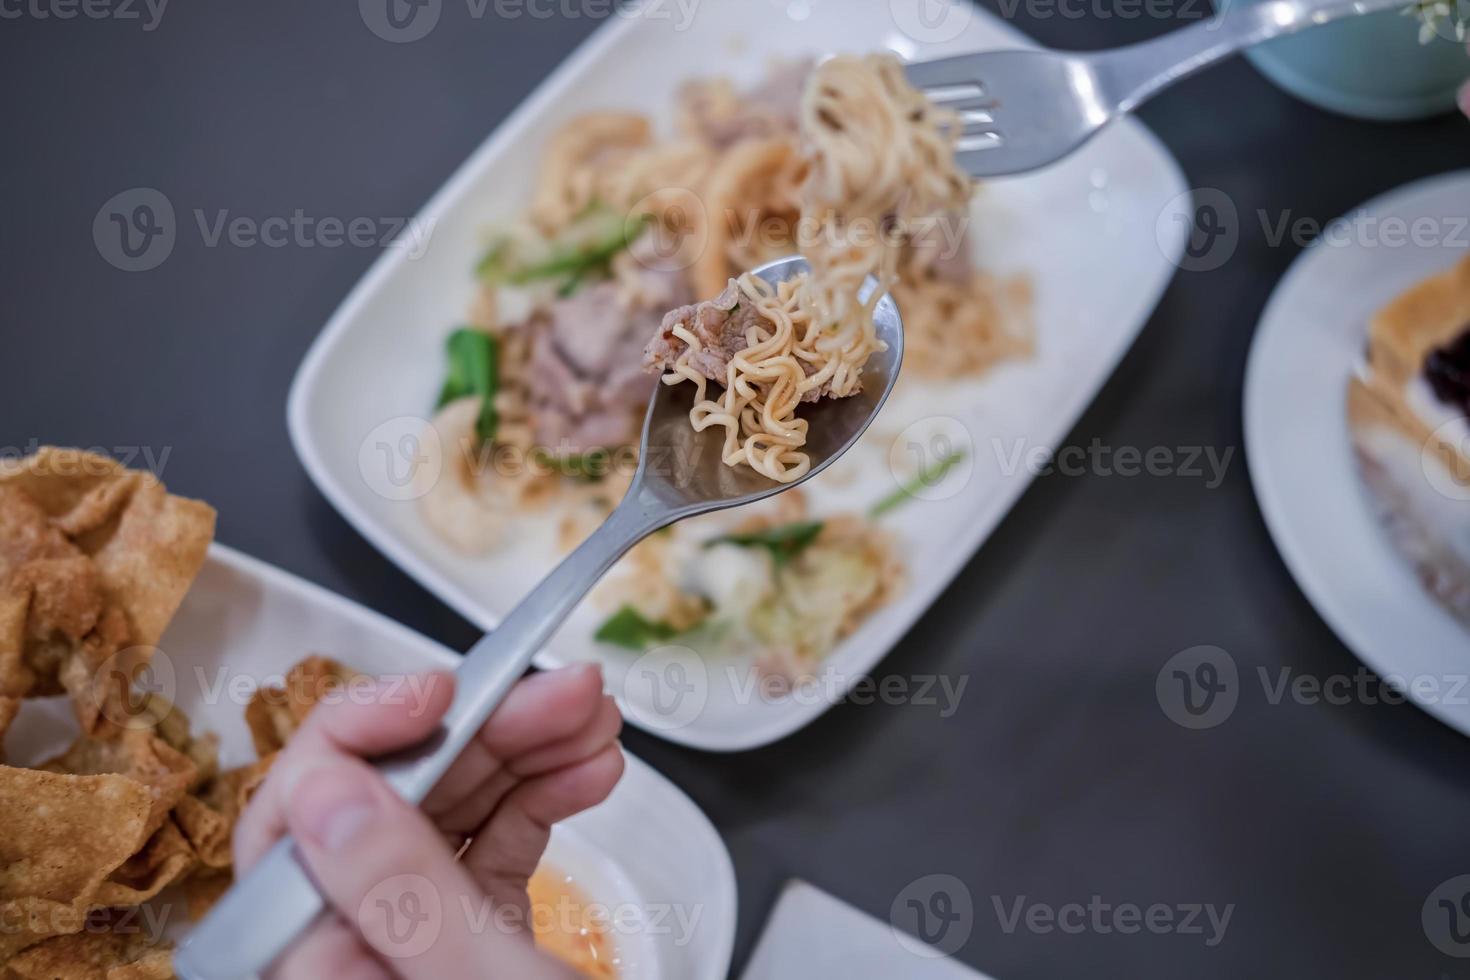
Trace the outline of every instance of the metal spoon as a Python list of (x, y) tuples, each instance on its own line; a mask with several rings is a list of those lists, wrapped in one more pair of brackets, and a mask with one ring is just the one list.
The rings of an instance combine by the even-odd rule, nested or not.
[[(844, 399), (823, 399), (801, 410), (809, 425), (805, 452), (812, 458), (809, 473), (792, 483), (778, 484), (746, 467), (727, 467), (721, 460), (722, 429), (694, 432), (687, 417), (693, 398), (692, 385), (658, 385), (650, 401), (641, 438), (639, 464), (627, 494), (605, 522), (517, 605), (494, 631), (470, 649), (457, 672), (456, 696), (438, 732), (421, 746), (373, 761), (388, 782), (409, 802), (421, 803), (531, 663), (532, 658), (597, 581), (635, 544), (656, 530), (695, 515), (755, 502), (800, 484), (824, 470), (859, 439), (888, 397), (899, 371), (903, 347), (902, 323), (893, 298), (885, 296), (874, 307), (875, 330), (888, 349), (873, 354), (864, 367), (862, 391)], [(299, 859), (293, 839), (285, 837), (223, 896), (174, 956), (175, 971), (185, 980), (228, 980), (255, 975), (267, 967), (326, 910), (326, 904)], [(761, 266), (753, 274), (774, 285), (810, 270), (805, 260), (796, 255)], [(879, 284), (870, 276), (861, 293), (865, 299)]]

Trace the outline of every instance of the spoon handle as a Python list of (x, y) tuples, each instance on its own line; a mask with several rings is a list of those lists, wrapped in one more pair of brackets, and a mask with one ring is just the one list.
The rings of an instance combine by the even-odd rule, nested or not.
[[(526, 596), (494, 631), (473, 646), (456, 672), (456, 696), (438, 731), (422, 744), (372, 761), (391, 786), (411, 803), (420, 804), (529, 666), (533, 657), (596, 582), (639, 540), (672, 521), (673, 514), (636, 483), (610, 517)], [(186, 980), (221, 980), (253, 976), (264, 970), (325, 911), (326, 904), (302, 863), (293, 838), (284, 838), (224, 895), (175, 955), (175, 971)]]
[(634, 489), (603, 523), (524, 598), (494, 630), (471, 648), (456, 673), (456, 695), (438, 733), (422, 744), (374, 761), (386, 779), (409, 802), (420, 803), (526, 670), (534, 656), (597, 581), (637, 542), (668, 521), (663, 509)]

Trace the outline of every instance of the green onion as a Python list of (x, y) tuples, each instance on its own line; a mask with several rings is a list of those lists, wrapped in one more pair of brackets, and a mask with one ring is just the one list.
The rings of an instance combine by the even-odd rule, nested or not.
[(494, 279), (501, 278), (502, 266), (508, 257), (512, 240), (506, 235), (496, 240), (477, 264), (475, 270), (477, 276), (481, 278)]
[(816, 540), (824, 525), (821, 521), (795, 522), (756, 532), (727, 534), (707, 541), (704, 546), (708, 548), (723, 543), (746, 547), (758, 547), (767, 549), (778, 566), (785, 563), (798, 555)]
[(589, 276), (608, 274), (611, 260), (641, 235), (650, 218), (647, 214), (628, 219), (603, 205), (594, 205), (550, 242), (522, 244), (517, 249), (507, 237), (495, 243), (477, 265), (477, 275), (488, 284), (506, 283), (521, 285), (543, 280), (561, 280), (556, 291), (560, 297), (570, 296)]
[(876, 518), (896, 508), (918, 495), (920, 491), (938, 484), (957, 463), (964, 459), (965, 455), (964, 451), (954, 451), (923, 470), (893, 493), (885, 497), (869, 509), (869, 517)]
[(599, 482), (611, 471), (614, 456), (609, 449), (594, 449), (588, 452), (579, 454), (556, 455), (543, 448), (536, 448), (535, 452), (537, 461), (540, 465), (550, 468), (554, 467), (560, 474), (573, 477), (590, 483)]
[(642, 650), (652, 643), (669, 640), (681, 632), (665, 622), (649, 620), (630, 605), (625, 604), (602, 624), (595, 634), (596, 640), (634, 650)]
[(628, 247), (642, 232), (646, 218), (627, 220), (611, 212), (604, 212), (587, 219), (592, 225), (590, 236), (581, 241), (554, 243), (550, 253), (543, 261), (512, 271), (507, 280), (517, 285), (539, 280), (565, 277), (574, 281), (596, 272), (605, 272), (613, 257)]
[(438, 407), (470, 395), (480, 395), (482, 399), (480, 413), (476, 423), (476, 433), (482, 442), (492, 441), (498, 425), (498, 416), (494, 404), (494, 398), (499, 386), (498, 369), (498, 347), (495, 337), (474, 328), (462, 327), (452, 332), (447, 343), (449, 362), (448, 374), (440, 393)]

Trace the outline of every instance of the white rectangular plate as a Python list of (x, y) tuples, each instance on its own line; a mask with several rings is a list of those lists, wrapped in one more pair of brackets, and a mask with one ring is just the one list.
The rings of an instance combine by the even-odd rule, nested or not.
[[(236, 551), (217, 545), (160, 645), (151, 680), (191, 717), (195, 731), (214, 731), (221, 737), (221, 764), (231, 768), (256, 758), (243, 716), (244, 702), (259, 683), (278, 682), (296, 661), (310, 653), (326, 653), (362, 671), (377, 674), (454, 668), (461, 659), (447, 649), (371, 611)], [(625, 915), (628, 926), (615, 934), (624, 980), (723, 980), (729, 968), (735, 932), (736, 886), (729, 854), (709, 821), (681, 791), (636, 758), (629, 757), (625, 776), (606, 802), (556, 827), (546, 861), (576, 878), (589, 900)], [(27, 701), (6, 744), (13, 765), (34, 764), (64, 749), (77, 732), (68, 702), (56, 698)], [(187, 926), (169, 930), (175, 940), (187, 936)]]
[[(742, 750), (775, 741), (812, 721), (877, 664), (963, 566), (1029, 483), (1040, 454), (1055, 449), (1128, 349), (1170, 278), (1185, 239), (1185, 226), (1167, 213), (1186, 188), (1173, 158), (1139, 123), (1125, 119), (1068, 161), (1038, 174), (992, 183), (979, 195), (972, 216), (979, 264), (998, 274), (1027, 273), (1034, 283), (1039, 353), (976, 382), (939, 385), (900, 381), (900, 389), (842, 473), (826, 474), (812, 485), (813, 513), (868, 507), (897, 486), (887, 460), (928, 444), (937, 432), (969, 445), (968, 459), (924, 500), (884, 519), (900, 537), (909, 575), (905, 590), (829, 655), (817, 688), (786, 694), (749, 695), (750, 670), (735, 663), (712, 666), (697, 709), (668, 714), (658, 686), (680, 674), (629, 668), (636, 658), (591, 640), (606, 610), (584, 603), (536, 660), (546, 666), (599, 658), (630, 719), (674, 741), (710, 750)], [(333, 505), (385, 554), (458, 611), (488, 631), (557, 560), (550, 520), (518, 521), (514, 543), (488, 557), (466, 558), (435, 538), (403, 490), (412, 462), (411, 435), (421, 430), (443, 378), (443, 339), (469, 308), (485, 228), (522, 209), (545, 141), (569, 117), (595, 108), (628, 107), (668, 121), (675, 86), (684, 78), (720, 74), (753, 81), (770, 58), (890, 48), (913, 60), (966, 50), (1030, 46), (1023, 36), (977, 8), (952, 3), (943, 22), (900, 24), (909, 2), (792, 4), (789, 19), (780, 5), (746, 0), (706, 0), (683, 32), (668, 17), (619, 17), (598, 31), (499, 128), (422, 211), (418, 225), (433, 228), (426, 251), (414, 259), (401, 248), (385, 253), (336, 312), (300, 367), (289, 402), (289, 432), (306, 469)]]

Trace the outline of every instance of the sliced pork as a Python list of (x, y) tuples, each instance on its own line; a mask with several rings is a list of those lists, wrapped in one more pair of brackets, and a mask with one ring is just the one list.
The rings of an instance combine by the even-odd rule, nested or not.
[(554, 301), (548, 313), (534, 318), (530, 325), (529, 400), (537, 443), (557, 455), (573, 455), (635, 443), (642, 414), (656, 381), (643, 370), (641, 355), (645, 340), (658, 324), (661, 310), (688, 297), (684, 287), (649, 269), (650, 280), (633, 309), (626, 309), (618, 285), (610, 281), (584, 287), (571, 296)]

